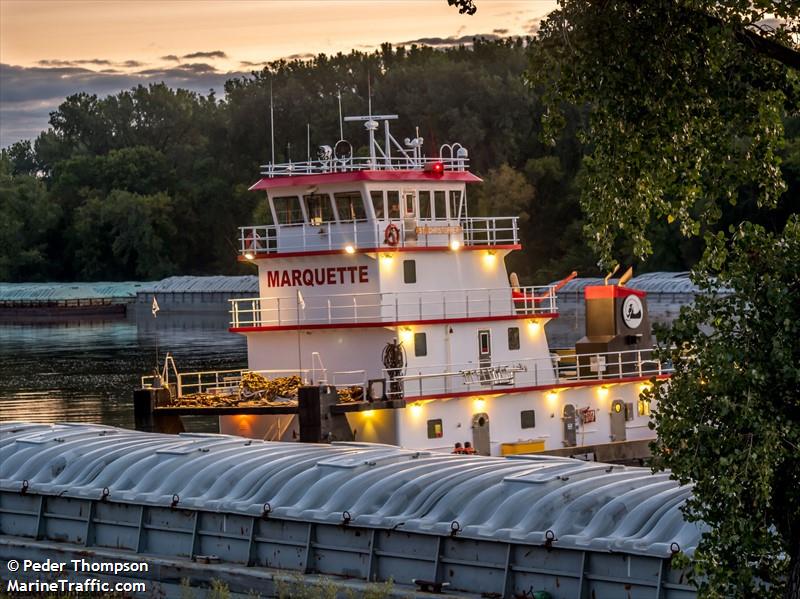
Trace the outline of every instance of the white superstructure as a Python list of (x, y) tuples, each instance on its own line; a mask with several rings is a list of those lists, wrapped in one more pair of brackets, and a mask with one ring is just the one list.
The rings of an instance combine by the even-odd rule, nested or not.
[[(470, 443), (479, 453), (504, 454), (596, 445), (649, 438), (649, 405), (639, 400), (640, 387), (654, 376), (664, 376), (661, 365), (651, 360), (648, 346), (638, 347), (642, 334), (623, 335), (626, 351), (554, 352), (549, 348), (543, 328), (558, 315), (554, 287), (521, 287), (510, 282), (503, 258), (520, 247), (516, 216), (469, 216), (467, 186), (481, 181), (468, 171), (468, 152), (458, 144), (441, 146), (438, 158), (424, 158), (420, 136), (398, 143), (388, 129), (393, 115), (351, 118), (365, 123), (371, 155), (355, 159), (347, 141), (321, 147), (319, 161), (263, 166), (263, 177), (250, 189), (265, 193), (273, 223), (241, 228), (239, 259), (258, 266), (260, 298), (231, 301), (231, 331), (247, 336), (249, 369), (270, 374), (300, 373), (307, 382), (363, 386), (379, 410), (366, 403), (346, 416), (357, 440), (390, 443), (412, 448), (446, 451)], [(297, 418), (290, 415), (239, 415), (221, 417), (221, 431), (277, 439), (297, 438)], [(643, 293), (619, 287), (600, 288), (595, 294), (614, 308), (616, 299), (632, 295), (641, 304)]]

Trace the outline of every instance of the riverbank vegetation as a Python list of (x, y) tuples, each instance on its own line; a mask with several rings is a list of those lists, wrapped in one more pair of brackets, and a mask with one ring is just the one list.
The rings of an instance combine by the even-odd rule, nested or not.
[[(469, 149), (472, 169), (486, 180), (471, 190), (471, 205), (484, 214), (519, 214), (524, 251), (511, 254), (508, 265), (527, 282), (547, 282), (576, 269), (583, 274), (599, 274), (596, 257), (582, 236), (585, 220), (579, 206), (578, 181), (587, 174), (585, 158), (596, 141), (579, 133), (589, 114), (584, 104), (563, 105), (564, 127), (552, 134), (542, 135), (547, 86), (526, 84), (526, 72), (539, 51), (526, 40), (476, 41), (473, 46), (446, 49), (381, 47), (377, 52), (318, 57), (308, 61), (276, 61), (260, 72), (227, 82), (224, 96), (201, 95), (152, 83), (103, 98), (81, 93), (68, 97), (50, 117), (50, 128), (31, 142), (20, 142), (3, 151), (0, 166), (0, 280), (151, 280), (175, 274), (240, 274), (252, 272), (235, 261), (238, 225), (263, 224), (263, 195), (246, 190), (258, 177), (259, 165), (269, 161), (269, 89), (274, 93), (276, 161), (307, 159), (306, 124), (310, 124), (311, 152), (339, 138), (338, 96), (341, 92), (344, 115), (366, 113), (369, 87), (375, 112), (400, 114), (392, 129), (398, 137), (411, 136), (418, 125), (427, 155), (434, 155), (444, 141), (459, 141)], [(649, 226), (653, 253), (637, 264), (638, 270), (685, 270), (698, 260), (702, 244), (680, 236), (679, 222), (658, 221)], [(780, 153), (787, 194), (800, 193), (800, 121), (785, 117), (788, 143)], [(757, 216), (757, 193), (744, 190), (737, 206), (723, 206), (720, 226), (754, 215), (775, 229), (786, 219), (782, 211)], [(345, 124), (345, 137), (363, 152), (366, 138), (359, 124)], [(622, 241), (612, 244), (615, 257), (623, 263), (634, 263), (633, 245)]]

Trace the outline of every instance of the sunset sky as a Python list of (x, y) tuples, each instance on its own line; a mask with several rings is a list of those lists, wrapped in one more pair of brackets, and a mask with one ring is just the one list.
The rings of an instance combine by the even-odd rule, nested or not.
[(226, 79), (261, 67), (265, 61), (358, 49), (371, 51), (384, 41), (396, 45), (413, 42), (442, 47), (479, 35), (493, 37), (530, 34), (535, 31), (541, 18), (555, 8), (555, 0), (478, 0), (479, 11), (473, 16), (461, 15), (444, 0), (356, 0), (282, 1), (276, 0), (130, 1), (0, 0), (0, 148), (20, 139), (35, 137), (47, 124), (48, 114), (68, 95), (82, 90), (104, 96), (140, 83), (160, 81), (198, 91), (219, 90)]

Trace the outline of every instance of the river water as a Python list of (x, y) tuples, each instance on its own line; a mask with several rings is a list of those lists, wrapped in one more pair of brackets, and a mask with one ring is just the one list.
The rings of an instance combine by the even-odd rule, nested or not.
[[(227, 315), (169, 315), (162, 312), (155, 320), (148, 312), (138, 318), (44, 324), (0, 324), (0, 421), (19, 420), (42, 422), (86, 422), (133, 428), (133, 392), (143, 374), (151, 374), (156, 365), (156, 343), (162, 364), (165, 351), (172, 352), (179, 371), (231, 369), (246, 367), (246, 343), (243, 336), (227, 332)], [(216, 419), (196, 418), (186, 424), (192, 430), (216, 430)]]

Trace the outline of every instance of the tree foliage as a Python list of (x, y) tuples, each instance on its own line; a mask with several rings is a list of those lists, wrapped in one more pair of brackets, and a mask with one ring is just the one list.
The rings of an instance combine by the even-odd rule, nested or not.
[[(678, 480), (694, 485), (693, 499), (686, 506), (687, 517), (704, 522), (708, 528), (693, 558), (691, 574), (703, 597), (800, 597), (800, 330), (800, 227), (796, 200), (798, 76), (799, 55), (795, 46), (800, 4), (760, 1), (564, 0), (543, 24), (533, 49), (529, 77), (545, 104), (545, 136), (564, 126), (564, 106), (584, 106), (586, 117), (579, 135), (586, 152), (579, 184), (588, 240), (606, 265), (617, 261), (626, 248), (641, 258), (658, 256), (675, 231), (696, 245), (700, 258), (692, 277), (706, 293), (683, 311), (672, 327), (659, 333), (676, 368), (674, 377), (651, 392), (660, 401), (653, 415), (660, 442), (654, 446), (657, 468), (669, 468)], [(761, 21), (769, 13), (793, 20), (767, 31)]]

